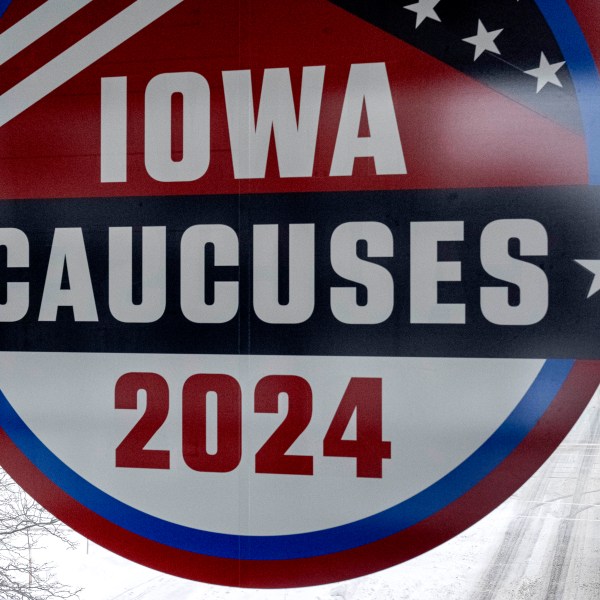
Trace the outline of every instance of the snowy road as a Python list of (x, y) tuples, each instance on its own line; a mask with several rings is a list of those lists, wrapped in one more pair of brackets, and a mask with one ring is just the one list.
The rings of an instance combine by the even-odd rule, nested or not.
[(471, 595), (472, 600), (490, 600), (498, 598), (526, 599), (530, 598), (583, 600), (600, 598), (600, 572), (598, 568), (600, 555), (600, 412), (597, 396), (576, 428), (533, 479), (518, 492), (511, 501), (514, 513), (483, 576)]
[(553, 600), (599, 600), (600, 594), (600, 399), (598, 392), (573, 431), (535, 476), (503, 505), (473, 527), (442, 546), (414, 560), (379, 574), (340, 584), (294, 590), (268, 591), (228, 589), (185, 581), (157, 573), (124, 560), (84, 540), (76, 551), (53, 554), (52, 558), (60, 563), (59, 576), (65, 581), (85, 588), (80, 596), (81, 600), (199, 600)]

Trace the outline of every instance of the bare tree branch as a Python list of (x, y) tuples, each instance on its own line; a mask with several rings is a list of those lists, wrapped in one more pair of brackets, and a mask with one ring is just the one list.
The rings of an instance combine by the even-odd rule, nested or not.
[(46, 511), (22, 490), (4, 471), (0, 470), (0, 599), (5, 600), (68, 600), (77, 598), (79, 590), (75, 590), (59, 582), (55, 577), (52, 563), (36, 562), (36, 551), (44, 548), (44, 540), (54, 537), (72, 549), (76, 545), (70, 537), (68, 528)]

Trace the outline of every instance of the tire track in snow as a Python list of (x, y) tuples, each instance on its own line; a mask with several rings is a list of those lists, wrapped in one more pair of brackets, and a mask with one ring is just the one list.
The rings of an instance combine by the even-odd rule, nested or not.
[[(584, 503), (587, 486), (597, 458), (595, 451), (590, 451), (585, 447), (577, 473), (577, 478), (572, 498), (572, 503), (567, 517), (560, 523), (557, 542), (555, 548), (550, 570), (548, 587), (545, 600), (559, 600), (565, 597), (565, 589), (570, 572), (573, 566), (573, 550), (575, 537), (575, 530), (581, 523), (576, 516), (585, 510), (580, 507)], [(592, 444), (594, 440), (600, 439), (600, 411), (595, 410), (593, 416), (587, 436)], [(574, 578), (579, 579), (580, 573), (576, 573)]]
[[(569, 443), (562, 446), (521, 490), (517, 495), (517, 511), (483, 576), (470, 596), (470, 600), (500, 600), (520, 598), (531, 600), (574, 600), (578, 589), (583, 589), (582, 595), (576, 597), (588, 600), (600, 597), (597, 589), (587, 592), (587, 588), (595, 584), (589, 582), (589, 574), (583, 573), (585, 550), (580, 546), (586, 543), (586, 530), (579, 529), (582, 524), (579, 514), (595, 505), (585, 503), (586, 495), (590, 493), (590, 478), (599, 464), (597, 442), (600, 438), (600, 413), (597, 395), (590, 404), (585, 421), (580, 422), (570, 436)], [(536, 552), (538, 556), (543, 549), (543, 559), (538, 573), (532, 578), (528, 570), (534, 570), (530, 563)], [(566, 494), (556, 492), (575, 478), (574, 490)], [(569, 511), (558, 518), (551, 513), (567, 506)], [(577, 465), (569, 464), (569, 459), (574, 456)], [(558, 527), (553, 521), (559, 521)]]

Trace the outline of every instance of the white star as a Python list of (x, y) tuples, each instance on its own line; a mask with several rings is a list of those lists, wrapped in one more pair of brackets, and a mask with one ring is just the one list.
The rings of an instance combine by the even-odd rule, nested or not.
[(415, 30), (425, 19), (429, 18), (436, 21), (441, 22), (439, 15), (435, 12), (435, 6), (442, 0), (418, 0), (417, 3), (404, 6), (405, 9), (415, 12), (417, 16), (416, 21)]
[(579, 264), (594, 275), (592, 282), (591, 282), (587, 297), (588, 299), (595, 294), (600, 290), (600, 260), (575, 260), (575, 262)]
[(474, 45), (475, 47), (474, 61), (476, 61), (485, 50), (498, 54), (501, 54), (494, 41), (503, 30), (502, 28), (494, 31), (487, 31), (480, 19), (478, 21), (477, 35), (462, 39), (463, 41)]
[(551, 83), (559, 87), (563, 86), (556, 75), (557, 71), (566, 63), (564, 61), (551, 64), (548, 61), (543, 52), (541, 52), (540, 61), (540, 66), (537, 68), (525, 71), (526, 74), (537, 78), (537, 86), (536, 93), (539, 93), (547, 83)]

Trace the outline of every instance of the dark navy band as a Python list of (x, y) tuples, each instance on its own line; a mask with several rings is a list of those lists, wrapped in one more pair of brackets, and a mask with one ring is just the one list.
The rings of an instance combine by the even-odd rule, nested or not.
[[(30, 254), (28, 268), (7, 268), (6, 248), (0, 247), (0, 304), (6, 301), (7, 282), (28, 282), (29, 311), (16, 322), (0, 322), (0, 351), (92, 352), (352, 356), (416, 356), (600, 359), (600, 339), (596, 334), (600, 316), (600, 294), (586, 298), (594, 276), (574, 261), (580, 259), (599, 259), (600, 188), (589, 186), (560, 187), (433, 190), (170, 197), (8, 201), (0, 202), (0, 222), (21, 229), (27, 236)], [(508, 290), (510, 303), (521, 303), (519, 286), (490, 276), (481, 263), (482, 232), (493, 220), (534, 220), (547, 231), (548, 255), (527, 256), (516, 238), (509, 243), (505, 252), (542, 270), (548, 281), (548, 307), (542, 319), (526, 326), (492, 323), (481, 309), (482, 288)], [(315, 268), (314, 311), (300, 323), (268, 323), (268, 312), (257, 313), (253, 298), (253, 241), (255, 225), (270, 224), (279, 226), (279, 259), (280, 304), (287, 304), (289, 224), (315, 224)], [(371, 257), (365, 241), (344, 249), (344, 253), (385, 267), (393, 281), (393, 306), (390, 316), (375, 324), (347, 324), (336, 317), (331, 304), (332, 288), (354, 289), (359, 303), (380, 292), (340, 276), (331, 264), (331, 235), (342, 223), (376, 221), (387, 227), (393, 239), (393, 256)], [(239, 310), (227, 323), (192, 323), (181, 307), (181, 242), (184, 231), (197, 224), (221, 224), (231, 228), (239, 238), (239, 267), (215, 267), (214, 253), (207, 249), (205, 283), (208, 291), (219, 281), (239, 281)], [(150, 323), (121, 322), (111, 313), (108, 292), (108, 244), (110, 227), (133, 228), (133, 302), (141, 299), (141, 250), (143, 226), (163, 226), (166, 231), (166, 305), (162, 316)], [(422, 299), (411, 297), (411, 269), (422, 269), (422, 258), (411, 251), (412, 222), (457, 221), (464, 223), (464, 240), (439, 242), (436, 260), (460, 264), (460, 280), (437, 283), (437, 302), (464, 305), (465, 323), (412, 323), (411, 304)], [(54, 233), (56, 228), (78, 228), (82, 231), (98, 317), (98, 321), (77, 321), (71, 306), (59, 306), (55, 322), (39, 320)], [(65, 268), (62, 282), (53, 282), (64, 287), (71, 285)], [(200, 276), (186, 268), (185, 277)]]

